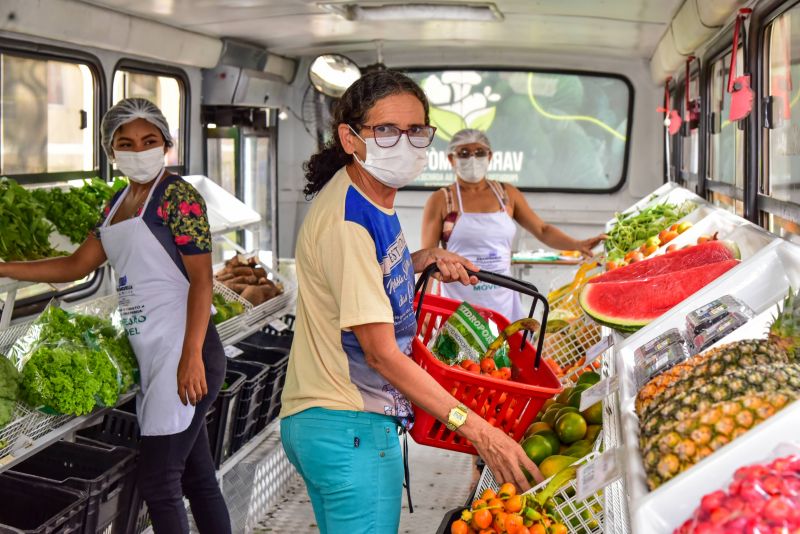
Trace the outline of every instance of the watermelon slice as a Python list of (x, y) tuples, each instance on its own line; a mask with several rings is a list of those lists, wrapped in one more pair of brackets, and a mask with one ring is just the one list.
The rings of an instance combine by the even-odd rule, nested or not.
[(586, 284), (580, 295), (580, 303), (586, 313), (599, 323), (624, 331), (632, 331), (646, 325), (739, 263), (735, 258), (639, 279), (609, 281)]
[(715, 240), (640, 261), (604, 273), (588, 280), (588, 284), (616, 281), (641, 279), (731, 259), (740, 259), (739, 247), (732, 241), (719, 241)]

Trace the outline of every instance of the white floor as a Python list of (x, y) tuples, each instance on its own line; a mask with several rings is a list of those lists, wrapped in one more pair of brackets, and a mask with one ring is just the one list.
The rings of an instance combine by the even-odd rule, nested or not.
[[(414, 506), (414, 514), (409, 513), (408, 506), (404, 495), (399, 534), (434, 534), (447, 511), (464, 504), (474, 483), (473, 477), (472, 456), (418, 445), (409, 438), (409, 454), (410, 462), (412, 499)], [(255, 533), (259, 534), (280, 532), (293, 534), (318, 533), (312, 509), (302, 479), (297, 475), (280, 502), (261, 519)]]

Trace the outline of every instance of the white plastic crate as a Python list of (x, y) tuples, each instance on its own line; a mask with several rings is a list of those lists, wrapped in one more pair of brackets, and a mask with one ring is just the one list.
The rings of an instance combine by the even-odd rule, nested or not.
[[(553, 314), (557, 310), (561, 310), (575, 317), (568, 325), (554, 332), (546, 333), (544, 337), (543, 356), (554, 360), (562, 369), (566, 371), (584, 357), (587, 350), (600, 341), (600, 326), (584, 313), (579, 303), (579, 294), (588, 279), (601, 273), (603, 267), (597, 267), (588, 271), (583, 282), (549, 302), (550, 313)], [(559, 378), (564, 385), (571, 385), (577, 378), (577, 372), (582, 368), (576, 368)]]
[[(603, 506), (603, 492), (599, 491), (580, 502), (576, 496), (576, 478), (570, 481), (554, 494), (556, 512), (570, 533), (593, 534), (603, 534), (603, 523), (604, 519)], [(475, 492), (476, 498), (486, 489), (499, 490), (499, 485), (487, 465), (482, 472)], [(600, 454), (595, 451), (576, 461), (573, 465), (592, 461)], [(535, 494), (543, 490), (550, 479), (548, 479), (524, 493), (528, 494)], [(602, 442), (602, 438), (598, 438), (595, 446)]]

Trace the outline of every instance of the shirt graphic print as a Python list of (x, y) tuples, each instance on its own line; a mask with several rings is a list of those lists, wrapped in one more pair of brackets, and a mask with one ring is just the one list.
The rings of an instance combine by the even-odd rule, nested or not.
[[(347, 190), (345, 202), (345, 220), (362, 226), (375, 242), (376, 260), (381, 266), (383, 274), (383, 284), (393, 310), (395, 336), (399, 347), (404, 354), (410, 356), (412, 340), (416, 333), (416, 322), (413, 309), (414, 289), (414, 272), (410, 254), (396, 214), (386, 214), (363, 197), (353, 186)], [(367, 365), (363, 351), (353, 331), (342, 331), (342, 347), (347, 355), (351, 380), (362, 395), (365, 410), (397, 417), (403, 427), (412, 428), (414, 417), (410, 402), (381, 375)]]

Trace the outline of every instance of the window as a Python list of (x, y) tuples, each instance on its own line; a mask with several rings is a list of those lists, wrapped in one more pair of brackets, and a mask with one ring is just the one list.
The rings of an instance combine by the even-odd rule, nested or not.
[[(717, 182), (731, 186), (727, 188), (728, 194), (720, 191), (714, 195), (715, 203), (740, 215), (744, 214), (741, 200), (744, 184), (744, 131), (739, 128), (738, 123), (729, 121), (731, 97), (727, 90), (728, 78), (731, 56), (730, 52), (713, 62), (711, 69), (710, 94), (711, 122), (709, 147), (708, 178), (711, 182)], [(740, 47), (737, 51), (737, 72), (743, 72), (743, 55)], [(714, 190), (713, 183), (708, 186)]]
[(800, 8), (795, 7), (779, 17), (770, 25), (766, 34), (767, 66), (768, 72), (765, 78), (765, 90), (769, 96), (769, 110), (770, 120), (769, 129), (765, 130), (765, 142), (768, 149), (768, 156), (766, 162), (765, 182), (762, 188), (765, 194), (779, 200), (800, 203), (800, 107), (796, 106), (800, 98)]
[(436, 137), (428, 153), (428, 166), (414, 184), (420, 186), (438, 186), (451, 183), (454, 177), (447, 155), (447, 145), (453, 134), (463, 128), (475, 128), (486, 132), (492, 144), (493, 156), (488, 173), (490, 178), (506, 181), (522, 188), (537, 189), (610, 191), (620, 187), (624, 180), (629, 136), (629, 113), (633, 98), (631, 85), (623, 78), (589, 74), (479, 70), (449, 71), (416, 71), (408, 74), (422, 86), (429, 100), (431, 124), (437, 127)]
[(681, 163), (680, 167), (683, 180), (696, 184), (696, 179), (698, 171), (699, 149), (699, 124), (689, 121), (692, 116), (690, 107), (693, 107), (699, 113), (699, 79), (697, 74), (690, 78), (688, 96), (689, 103), (687, 105), (687, 98), (685, 94), (685, 87), (683, 98), (679, 108), (685, 125), (681, 134), (682, 149), (681, 152)]
[(83, 176), (95, 175), (97, 166), (95, 153), (96, 139), (95, 112), (98, 91), (95, 76), (88, 64), (78, 62), (19, 56), (8, 53), (0, 53), (0, 175), (41, 174), (63, 172), (84, 172)]
[(154, 103), (160, 108), (168, 122), (174, 145), (167, 153), (167, 165), (173, 167), (179, 167), (184, 165), (184, 152), (183, 145), (185, 93), (183, 82), (177, 76), (161, 75), (123, 69), (117, 69), (114, 75), (112, 100), (114, 104), (124, 98), (139, 97), (148, 99)]

